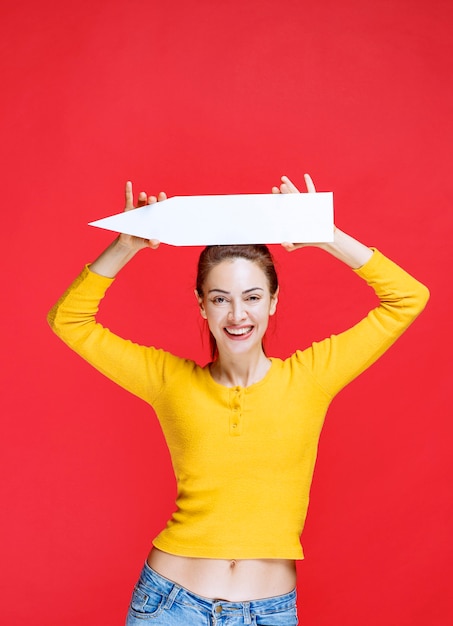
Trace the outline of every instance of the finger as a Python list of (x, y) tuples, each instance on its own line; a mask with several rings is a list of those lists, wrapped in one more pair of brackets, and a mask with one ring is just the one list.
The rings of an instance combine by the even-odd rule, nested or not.
[(160, 192), (158, 195), (158, 201), (163, 201), (167, 199), (167, 196), (165, 192)]
[(155, 196), (149, 196), (148, 199), (148, 204), (152, 204), (157, 202), (157, 197)]
[(272, 188), (272, 193), (274, 194), (278, 194), (280, 193), (280, 189), (278, 187), (274, 186)]
[(291, 252), (301, 248), (306, 247), (307, 244), (301, 243), (289, 243), (285, 242), (281, 244), (283, 248), (289, 252)]
[(281, 179), (282, 183), (285, 184), (288, 189), (289, 190), (285, 193), (299, 193), (299, 190), (292, 182), (287, 176), (282, 176)]
[(304, 178), (308, 193), (316, 193), (316, 189), (314, 184), (309, 174), (305, 173), (307, 174), (304, 174)]
[(132, 183), (131, 181), (127, 181), (125, 187), (125, 209), (126, 211), (134, 208), (133, 201), (133, 192)]
[(290, 252), (296, 249), (295, 244), (287, 242), (283, 242), (281, 245), (286, 251)]
[(159, 247), (160, 243), (160, 241), (156, 239), (151, 239), (147, 242), (149, 247), (153, 249), (157, 249)]
[(142, 191), (142, 192), (139, 193), (137, 204), (137, 207), (141, 207), (145, 205), (147, 202), (147, 198), (146, 193)]

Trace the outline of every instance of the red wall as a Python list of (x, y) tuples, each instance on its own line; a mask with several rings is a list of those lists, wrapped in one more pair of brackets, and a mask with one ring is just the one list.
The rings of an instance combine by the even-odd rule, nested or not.
[[(132, 586), (154, 536), (168, 517), (175, 494), (168, 456), (152, 410), (90, 369), (51, 334), (45, 320), (46, 312), (77, 272), (109, 242), (112, 235), (86, 226), (88, 221), (122, 210), (124, 181), (129, 178), (148, 193), (189, 194), (267, 192), (283, 173), (300, 182), (304, 171), (310, 171), (320, 190), (334, 190), (338, 225), (398, 261), (430, 287), (433, 299), (420, 319), (384, 358), (334, 401), (323, 432), (308, 521), (303, 538), (307, 559), (299, 566), (300, 621), (308, 626), (438, 626), (453, 623), (451, 516), (451, 281), (448, 269), (452, 242), (452, 3), (448, 0), (261, 0), (199, 1), (80, 0), (76, 2), (16, 0), (1, 5), (3, 226), (7, 251), (3, 264), (2, 479), (0, 621), (11, 626), (121, 626)], [(192, 294), (197, 249), (162, 248), (144, 252), (123, 271), (105, 304), (101, 319), (116, 332), (205, 362), (207, 355)], [(280, 356), (354, 323), (373, 302), (366, 289), (344, 266), (315, 249), (288, 255), (276, 249), (283, 290), (269, 351)]]

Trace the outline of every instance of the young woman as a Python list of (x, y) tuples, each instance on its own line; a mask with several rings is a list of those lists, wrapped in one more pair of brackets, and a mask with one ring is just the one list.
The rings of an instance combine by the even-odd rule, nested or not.
[[(387, 350), (424, 308), (429, 295), (426, 288), (379, 252), (369, 248), (336, 228), (333, 243), (317, 245), (349, 266), (376, 291), (381, 304), (353, 327), (282, 360), (266, 356), (262, 343), (270, 317), (276, 311), (279, 287), (275, 269), (267, 246), (208, 246), (200, 256), (196, 289), (198, 308), (210, 327), (213, 361), (203, 367), (159, 349), (137, 345), (116, 336), (95, 321), (98, 305), (117, 273), (141, 248), (157, 248), (159, 243), (121, 234), (73, 283), (49, 314), (50, 325), (62, 340), (107, 376), (154, 407), (169, 446), (178, 486), (177, 507), (166, 527), (156, 538), (131, 599), (126, 626), (148, 623), (169, 625), (246, 624), (291, 626), (297, 624), (295, 587), (296, 579), (295, 560), (303, 558), (300, 540), (308, 505), (308, 498), (322, 423), (332, 398)], [(290, 180), (284, 176), (272, 193), (299, 193)], [(148, 198), (141, 192), (137, 205), (165, 200), (165, 194)], [(131, 182), (126, 184), (126, 211), (134, 208)], [(309, 175), (305, 175), (308, 192), (316, 192)], [(283, 246), (290, 252), (303, 244), (288, 243)]]

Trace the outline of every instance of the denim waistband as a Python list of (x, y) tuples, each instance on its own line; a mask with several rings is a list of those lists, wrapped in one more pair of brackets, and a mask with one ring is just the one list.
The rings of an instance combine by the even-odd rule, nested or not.
[(216, 609), (221, 607), (222, 613), (224, 612), (241, 610), (247, 613), (251, 612), (266, 613), (266, 611), (284, 611), (295, 607), (296, 603), (296, 589), (286, 594), (267, 598), (240, 602), (232, 602), (219, 599), (212, 599), (197, 595), (180, 585), (160, 575), (145, 562), (140, 578), (142, 584), (147, 585), (165, 595), (171, 596), (172, 601), (183, 604), (195, 606), (200, 609), (203, 609), (210, 613), (216, 612)]

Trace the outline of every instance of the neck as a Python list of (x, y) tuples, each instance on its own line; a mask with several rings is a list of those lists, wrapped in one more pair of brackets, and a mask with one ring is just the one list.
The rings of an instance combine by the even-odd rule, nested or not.
[(221, 355), (211, 364), (210, 368), (211, 374), (215, 381), (227, 387), (234, 387), (236, 386), (247, 387), (261, 380), (269, 370), (271, 363), (262, 350), (254, 358), (249, 355), (242, 357)]

